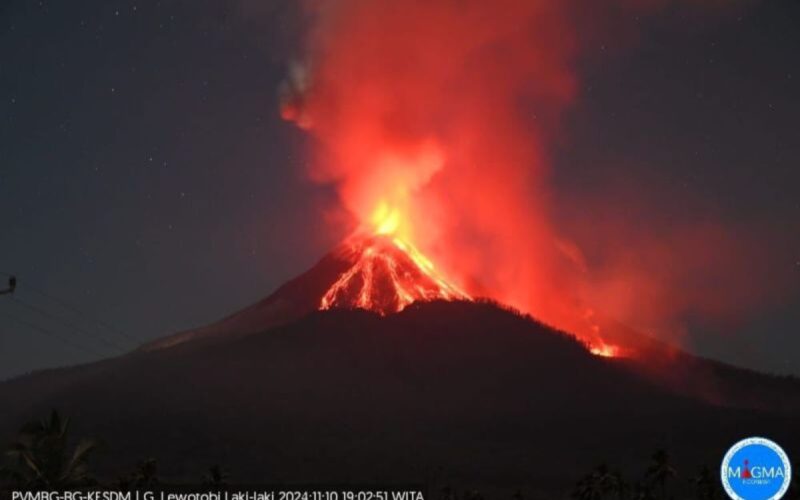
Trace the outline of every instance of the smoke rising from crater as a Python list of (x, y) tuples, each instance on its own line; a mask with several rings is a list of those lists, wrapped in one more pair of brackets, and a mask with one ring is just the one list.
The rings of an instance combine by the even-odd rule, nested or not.
[[(638, 221), (607, 222), (604, 234), (585, 230), (569, 235), (567, 228), (582, 228), (581, 219), (592, 220), (596, 204), (577, 202), (571, 224), (557, 224), (554, 209), (558, 195), (547, 181), (553, 165), (549, 157), (554, 140), (561, 140), (561, 119), (577, 98), (581, 81), (575, 63), (598, 37), (618, 41), (619, 46), (634, 42), (635, 17), (659, 11), (668, 1), (612, 0), (591, 3), (543, 0), (442, 0), (436, 1), (344, 0), (305, 3), (311, 21), (304, 60), (293, 63), (281, 92), (283, 117), (296, 123), (315, 137), (318, 151), (309, 173), (315, 182), (335, 184), (343, 206), (357, 222), (368, 224), (376, 210), (393, 210), (400, 214), (398, 232), (415, 243), (447, 277), (474, 295), (485, 295), (519, 308), (557, 326), (589, 336), (600, 334), (585, 312), (593, 308), (646, 327), (674, 329), (689, 308), (723, 315), (729, 310), (759, 303), (763, 286), (736, 268), (761, 252), (741, 252), (739, 239), (721, 222), (686, 223), (662, 232), (636, 227), (648, 217), (646, 203), (625, 207), (643, 215)], [(699, 282), (706, 283), (702, 294), (685, 288)]]

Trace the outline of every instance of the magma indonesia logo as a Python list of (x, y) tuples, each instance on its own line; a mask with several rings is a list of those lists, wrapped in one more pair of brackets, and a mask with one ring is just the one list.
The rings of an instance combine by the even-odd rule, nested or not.
[(792, 475), (790, 463), (788, 457), (782, 448), (772, 441), (764, 438), (753, 437), (737, 442), (726, 454), (721, 465), (721, 479), (726, 492), (733, 500), (777, 500), (783, 497), (789, 487)]

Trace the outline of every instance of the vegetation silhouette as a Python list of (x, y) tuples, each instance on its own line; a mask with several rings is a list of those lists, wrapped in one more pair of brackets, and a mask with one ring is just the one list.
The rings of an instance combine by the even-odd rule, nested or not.
[[(158, 463), (153, 457), (139, 461), (132, 473), (104, 485), (90, 473), (89, 459), (98, 448), (98, 441), (91, 439), (81, 439), (73, 449), (69, 448), (70, 418), (63, 418), (54, 409), (47, 418), (25, 424), (20, 431), (17, 439), (10, 443), (5, 453), (5, 463), (0, 469), (0, 491), (12, 489), (53, 491), (91, 488), (108, 488), (120, 491), (151, 489), (166, 485), (158, 478)], [(677, 497), (671, 493), (671, 485), (681, 478), (665, 449), (658, 449), (652, 454), (643, 479), (630, 484), (619, 470), (613, 469), (603, 462), (576, 482), (570, 496), (577, 500), (662, 500), (678, 498), (701, 500), (715, 500), (724, 498), (719, 480), (708, 466), (702, 466), (696, 475), (684, 483), (694, 494), (690, 497), (683, 494)], [(215, 463), (201, 477), (200, 485), (211, 490), (218, 490), (229, 486), (229, 472)], [(448, 484), (439, 489), (438, 500), (483, 500), (487, 497), (474, 488), (465, 488), (460, 492)], [(795, 473), (786, 499), (800, 499), (800, 476)], [(516, 489), (510, 500), (524, 500), (522, 490)]]
[(708, 466), (703, 466), (697, 475), (691, 480), (695, 487), (695, 495), (698, 500), (715, 500), (721, 497), (717, 481), (717, 479), (711, 471)]
[(677, 477), (677, 472), (670, 462), (670, 458), (667, 452), (662, 449), (658, 449), (652, 456), (652, 461), (647, 470), (646, 479), (649, 485), (660, 492), (659, 498), (662, 500), (667, 500), (667, 486), (670, 480)]
[(209, 467), (207, 474), (203, 476), (202, 485), (213, 489), (218, 489), (223, 488), (228, 485), (229, 474), (219, 465), (216, 464)]
[[(701, 467), (697, 475), (685, 482), (681, 493), (677, 496), (671, 492), (671, 485), (681, 479), (678, 471), (671, 463), (669, 454), (663, 449), (658, 449), (652, 455), (643, 478), (631, 484), (627, 482), (618, 470), (611, 471), (605, 463), (600, 465), (577, 481), (570, 496), (577, 500), (660, 500), (680, 498), (699, 500), (716, 500), (724, 497), (719, 479), (708, 466)], [(796, 484), (791, 490), (797, 490)], [(688, 496), (691, 490), (693, 496)]]
[(68, 435), (70, 420), (61, 417), (57, 411), (53, 410), (48, 418), (30, 422), (23, 426), (17, 439), (11, 443), (5, 453), (6, 462), (0, 470), (1, 477), (15, 488), (26, 489), (60, 489), (91, 486), (96, 482), (89, 472), (88, 459), (98, 446), (98, 441), (87, 439), (80, 440), (72, 450), (68, 449)]
[(622, 489), (622, 479), (620, 474), (611, 472), (606, 464), (601, 464), (592, 471), (577, 482), (573, 491), (572, 497), (578, 500), (599, 500), (605, 498), (611, 498), (611, 495), (618, 495)]

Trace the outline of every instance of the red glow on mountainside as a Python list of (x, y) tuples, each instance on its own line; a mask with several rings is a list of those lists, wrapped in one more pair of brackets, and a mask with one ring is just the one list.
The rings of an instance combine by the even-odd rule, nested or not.
[(619, 348), (616, 346), (610, 345), (600, 342), (594, 345), (590, 345), (589, 349), (592, 354), (603, 357), (616, 357), (620, 355)]
[(576, 81), (572, 66), (577, 52), (576, 27), (571, 23), (572, 8), (547, 0), (502, 0), (498, 2), (413, 2), (345, 0), (331, 4), (318, 4), (306, 63), (294, 65), (283, 90), (282, 115), (315, 136), (321, 157), (312, 163), (312, 179), (335, 184), (345, 209), (367, 233), (386, 237), (364, 240), (353, 247), (353, 265), (327, 292), (319, 307), (363, 307), (383, 313), (400, 310), (413, 300), (489, 297), (577, 335), (586, 341), (598, 337), (582, 323), (582, 307), (576, 305), (577, 270), (561, 253), (546, 204), (547, 149), (544, 144), (558, 127), (560, 112), (575, 99)]
[(430, 262), (412, 246), (397, 238), (386, 236), (372, 236), (360, 238), (354, 237), (346, 244), (348, 257), (353, 263), (328, 290), (322, 298), (320, 304), (320, 309), (340, 308), (360, 308), (373, 311), (383, 315), (400, 311), (413, 302), (439, 300), (471, 300), (467, 294), (438, 275)]
[[(644, 331), (657, 330), (663, 335), (680, 335), (679, 323), (688, 311), (723, 316), (759, 301), (754, 273), (734, 272), (762, 260), (743, 255), (725, 229), (715, 222), (648, 223), (600, 213), (604, 207), (617, 207), (622, 214), (645, 214), (647, 205), (597, 191), (598, 203), (583, 193), (572, 203), (558, 203), (550, 177), (554, 145), (561, 142), (565, 111), (575, 104), (581, 86), (577, 69), (583, 52), (601, 41), (635, 38), (630, 20), (669, 4), (671, 0), (603, 0), (590, 8), (576, 0), (418, 1), (394, 0), (338, 0), (334, 2), (306, 2), (309, 23), (305, 59), (293, 63), (281, 90), (281, 115), (313, 135), (316, 156), (309, 164), (311, 180), (336, 187), (341, 206), (364, 237), (352, 238), (346, 245), (353, 264), (323, 296), (320, 307), (360, 307), (386, 314), (419, 300), (489, 297), (578, 337), (598, 356), (621, 356), (634, 350), (614, 337), (604, 318), (613, 317)], [(604, 321), (597, 321), (589, 307), (602, 311)]]
[(360, 308), (373, 311), (383, 315), (400, 311), (413, 302), (439, 300), (471, 300), (468, 294), (449, 282), (437, 272), (432, 262), (410, 243), (398, 236), (402, 221), (400, 212), (382, 204), (375, 211), (372, 217), (374, 234), (361, 234), (353, 236), (344, 244), (342, 257), (352, 264), (325, 293), (320, 302), (320, 309), (341, 308)]

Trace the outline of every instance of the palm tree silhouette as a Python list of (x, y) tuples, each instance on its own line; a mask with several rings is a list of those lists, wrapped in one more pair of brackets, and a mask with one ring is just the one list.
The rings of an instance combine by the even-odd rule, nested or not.
[(160, 482), (157, 476), (157, 472), (158, 472), (156, 459), (152, 458), (148, 458), (139, 462), (135, 471), (131, 482), (134, 488), (142, 488), (151, 487), (159, 484)]
[(618, 469), (610, 474), (611, 482), (612, 492), (615, 493), (618, 500), (625, 500), (629, 498), (630, 491), (630, 487), (623, 477), (621, 472)]
[(0, 471), (3, 477), (17, 487), (26, 489), (38, 488), (61, 489), (88, 486), (95, 483), (89, 474), (88, 463), (89, 456), (99, 446), (95, 440), (81, 440), (70, 453), (67, 448), (70, 419), (61, 417), (54, 409), (48, 418), (38, 421), (29, 422), (21, 429), (18, 437), (9, 447), (5, 453), (7, 463)]
[(578, 481), (572, 493), (572, 497), (578, 500), (600, 500), (608, 493), (617, 492), (616, 481), (616, 475), (611, 473), (605, 464), (601, 464), (590, 473), (585, 476)]
[(662, 500), (666, 500), (667, 496), (667, 482), (672, 478), (677, 477), (677, 473), (670, 463), (669, 456), (665, 450), (659, 448), (652, 456), (652, 461), (646, 472), (646, 478), (648, 483), (653, 486), (658, 488), (661, 494), (660, 496)]

